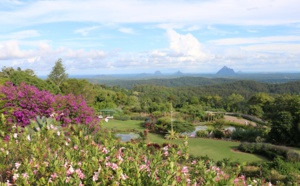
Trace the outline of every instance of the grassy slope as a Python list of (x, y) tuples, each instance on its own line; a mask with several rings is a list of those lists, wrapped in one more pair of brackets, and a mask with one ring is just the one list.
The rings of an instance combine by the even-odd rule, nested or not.
[[(262, 161), (266, 160), (262, 157), (247, 153), (235, 152), (232, 150), (239, 145), (239, 142), (216, 140), (200, 138), (189, 138), (189, 151), (191, 155), (200, 156), (204, 156), (206, 155), (211, 158), (215, 160), (221, 160), (228, 157), (231, 161), (246, 162), (251, 162)], [(111, 120), (107, 123), (104, 123), (104, 128), (114, 128), (120, 130), (124, 130), (135, 129), (143, 132), (143, 127), (140, 126), (141, 121), (125, 121)], [(164, 139), (161, 135), (155, 134), (150, 133), (148, 137), (149, 142), (159, 143), (160, 144), (164, 143), (168, 143), (183, 144), (183, 139), (173, 140), (168, 140)]]

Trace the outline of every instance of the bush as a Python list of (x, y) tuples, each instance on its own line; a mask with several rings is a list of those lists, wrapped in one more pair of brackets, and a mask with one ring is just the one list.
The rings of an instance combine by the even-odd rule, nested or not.
[(147, 120), (147, 117), (146, 117), (139, 115), (133, 115), (135, 116), (131, 116), (131, 120), (136, 120), (143, 121)]
[(1, 100), (3, 104), (0, 110), (6, 110), (4, 113), (5, 116), (9, 125), (17, 124), (19, 126), (24, 127), (30, 124), (30, 120), (34, 120), (38, 116), (51, 117), (56, 118), (57, 121), (61, 122), (62, 125), (73, 124), (81, 124), (94, 125), (98, 124), (99, 120), (96, 116), (92, 108), (88, 107), (84, 99), (80, 96), (75, 96), (71, 94), (66, 96), (56, 95), (52, 95), (49, 91), (40, 90), (33, 86), (22, 83), (18, 86), (14, 86), (12, 83), (8, 82), (2, 87), (1, 91), (3, 95)]
[(254, 153), (255, 154), (259, 154), (264, 156), (270, 159), (273, 159), (277, 157), (280, 157), (288, 161), (293, 162), (299, 162), (300, 160), (300, 154), (286, 147), (282, 146), (278, 146), (266, 143), (254, 143), (242, 142), (238, 147), (239, 150), (246, 152)]
[[(195, 126), (192, 124), (184, 121), (180, 121), (176, 120), (178, 121), (173, 121), (173, 129), (178, 133), (189, 132), (193, 132), (195, 130)], [(167, 131), (171, 130), (171, 122), (169, 118), (161, 118), (157, 120), (156, 126), (158, 131), (165, 132), (169, 132)]]
[(196, 137), (200, 137), (203, 138), (207, 137), (208, 133), (206, 130), (200, 130), (196, 132)]
[(214, 137), (217, 138), (221, 139), (222, 138), (225, 136), (223, 132), (223, 131), (216, 129), (218, 130), (214, 130), (213, 133)]
[(237, 129), (233, 131), (231, 137), (234, 140), (244, 141), (251, 142), (256, 142), (257, 138), (260, 137), (264, 137), (264, 131), (260, 129), (249, 129), (235, 128)]
[(51, 106), (54, 101), (53, 95), (47, 91), (40, 90), (33, 86), (27, 85), (21, 82), (20, 86), (14, 86), (12, 83), (8, 82), (2, 87), (1, 91), (3, 94), (2, 100), (4, 104), (1, 109), (5, 109), (10, 111), (4, 112), (7, 119), (8, 123), (12, 124), (15, 123), (20, 126), (24, 127), (30, 124), (30, 119), (35, 119), (36, 115), (49, 117), (55, 111)]
[(130, 120), (131, 119), (130, 116), (126, 115), (118, 115), (114, 116), (114, 119), (124, 121)]

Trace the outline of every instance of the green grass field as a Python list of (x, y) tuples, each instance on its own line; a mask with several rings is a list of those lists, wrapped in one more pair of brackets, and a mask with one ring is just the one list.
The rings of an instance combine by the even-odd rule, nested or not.
[[(244, 162), (250, 162), (265, 161), (266, 159), (262, 157), (248, 153), (236, 152), (233, 150), (241, 143), (237, 142), (201, 138), (189, 138), (188, 143), (189, 141), (189, 154), (196, 156), (207, 156), (212, 159), (216, 161), (226, 158), (230, 159), (231, 161)], [(128, 121), (108, 120), (110, 121), (104, 124), (103, 128), (108, 128), (122, 130), (127, 130), (134, 129), (139, 131), (143, 131), (145, 129), (140, 125), (141, 121), (136, 121), (132, 120)], [(184, 139), (172, 140), (168, 140), (164, 139), (161, 135), (149, 133), (148, 138), (148, 142), (158, 143), (160, 144), (165, 143), (182, 144)]]

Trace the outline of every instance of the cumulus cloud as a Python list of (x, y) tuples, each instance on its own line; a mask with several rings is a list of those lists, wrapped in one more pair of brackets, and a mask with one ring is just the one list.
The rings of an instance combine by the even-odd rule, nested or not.
[(0, 60), (6, 60), (13, 59), (18, 58), (16, 59), (29, 57), (34, 53), (32, 52), (34, 51), (30, 50), (25, 51), (20, 49), (19, 44), (17, 41), (7, 41), (0, 43), (0, 50), (1, 48), (0, 56)]
[(64, 60), (71, 66), (68, 67), (72, 68), (73, 66), (78, 69), (83, 69), (99, 67), (98, 62), (106, 58), (106, 53), (101, 50), (91, 50), (87, 51), (82, 49), (77, 50), (63, 47), (54, 48), (50, 45), (46, 43), (39, 43), (35, 49), (26, 50), (20, 48), (18, 41), (7, 41), (0, 44), (1, 53), (0, 54), (0, 59), (3, 63), (7, 63), (6, 67), (11, 65), (15, 67), (19, 66), (25, 68), (31, 68), (40, 72), (41, 71), (49, 70), (50, 68), (58, 58), (62, 58)]
[(201, 61), (207, 59), (208, 56), (207, 55), (203, 50), (203, 48), (197, 38), (195, 38), (191, 33), (183, 35), (178, 33), (172, 29), (168, 29), (168, 31), (167, 31), (170, 42), (170, 49), (176, 53), (177, 54), (182, 55), (182, 57), (185, 57), (193, 61)]

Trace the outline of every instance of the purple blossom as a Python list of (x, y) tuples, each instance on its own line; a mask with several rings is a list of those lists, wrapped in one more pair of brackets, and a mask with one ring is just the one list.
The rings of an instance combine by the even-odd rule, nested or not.
[(35, 120), (36, 116), (55, 117), (57, 121), (61, 122), (62, 126), (66, 126), (70, 124), (84, 124), (93, 126), (99, 123), (99, 119), (96, 116), (93, 109), (88, 106), (85, 101), (81, 96), (77, 96), (70, 94), (65, 96), (59, 95), (54, 95), (47, 91), (41, 90), (33, 86), (22, 83), (18, 86), (14, 86), (12, 83), (8, 82), (0, 89), (3, 95), (2, 101), (5, 102), (3, 108), (10, 108), (13, 112), (3, 112), (6, 116), (8, 124), (11, 125), (14, 123), (22, 127), (24, 127), (30, 124), (30, 120)]

